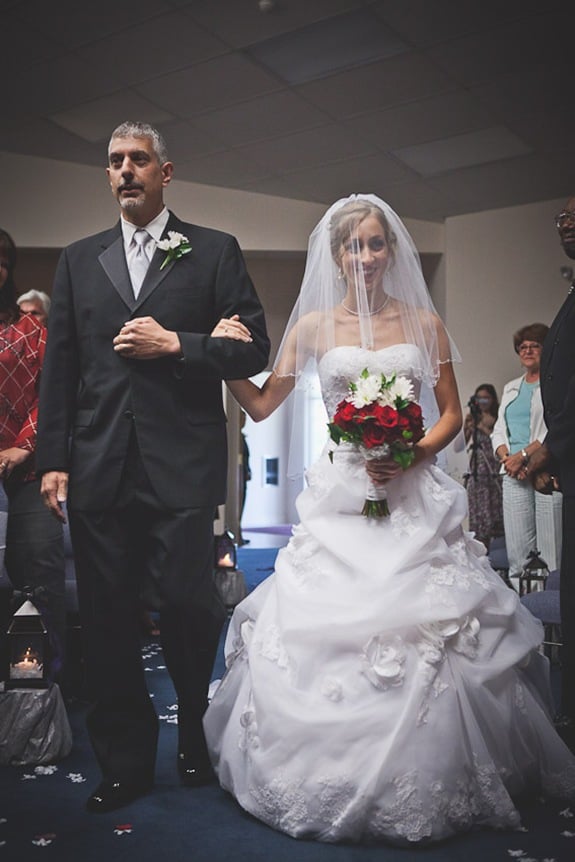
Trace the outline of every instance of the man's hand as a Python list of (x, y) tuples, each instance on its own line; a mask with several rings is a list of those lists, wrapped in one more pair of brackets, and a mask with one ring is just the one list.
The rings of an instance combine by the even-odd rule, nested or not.
[(546, 445), (544, 443), (530, 455), (528, 463), (526, 466), (526, 475), (532, 476), (544, 470), (548, 466), (551, 459), (550, 453)]
[(29, 450), (16, 447), (12, 447), (0, 451), (0, 478), (5, 478), (9, 476), (14, 469), (16, 467), (25, 462), (30, 457), (31, 453)]
[(543, 494), (550, 495), (555, 491), (559, 490), (558, 480), (546, 470), (542, 470), (532, 476), (532, 484), (535, 490)]
[(51, 471), (44, 474), (42, 478), (41, 487), (41, 495), (45, 504), (56, 518), (62, 523), (66, 523), (66, 518), (64, 514), (62, 506), (67, 501), (68, 481), (68, 472)]
[(150, 360), (166, 356), (172, 356), (177, 357), (181, 356), (181, 345), (177, 333), (164, 328), (151, 317), (136, 318), (125, 323), (113, 342), (115, 351), (129, 359)]

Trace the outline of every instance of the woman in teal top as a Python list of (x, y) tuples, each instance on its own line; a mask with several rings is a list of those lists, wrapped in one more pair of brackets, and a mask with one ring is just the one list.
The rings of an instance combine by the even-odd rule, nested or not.
[(538, 551), (551, 570), (559, 568), (561, 549), (561, 495), (557, 492), (547, 496), (536, 492), (526, 477), (525, 468), (531, 455), (541, 444), (546, 434), (539, 384), (539, 369), (542, 345), (549, 328), (539, 322), (521, 328), (513, 336), (514, 347), (525, 373), (505, 385), (492, 438), (493, 449), (502, 466), (503, 478), (503, 512), (506, 546), (509, 563), (509, 575), (514, 586), (519, 588), (519, 576), (531, 551)]

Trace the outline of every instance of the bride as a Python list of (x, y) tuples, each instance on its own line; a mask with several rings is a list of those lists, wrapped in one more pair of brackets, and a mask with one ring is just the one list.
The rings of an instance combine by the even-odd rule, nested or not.
[[(329, 417), (362, 371), (409, 376), (423, 407), (427, 433), (414, 447), (415, 459), (406, 471), (387, 458), (368, 462), (349, 444), (329, 447), (306, 474), (308, 486), (298, 497), (299, 522), (288, 545), (278, 553), (275, 571), (235, 609), (226, 641), (226, 672), (203, 719), (208, 745), (220, 783), (254, 816), (289, 835), (326, 841), (387, 839), (399, 843), (437, 840), (478, 825), (512, 829), (521, 823), (513, 800), (527, 791), (569, 797), (575, 795), (575, 760), (553, 728), (547, 661), (538, 651), (542, 628), (488, 564), (483, 546), (461, 528), (466, 514), (465, 490), (437, 467), (434, 458), (460, 430), (461, 411), (452, 365), (458, 354), (427, 294), (414, 244), (401, 221), (386, 203), (371, 195), (355, 195), (332, 205), (311, 235), (302, 289), (284, 336), (272, 374), (261, 389), (245, 379), (227, 384), (240, 404), (256, 421), (267, 417), (294, 388), (301, 391), (309, 374), (317, 371)], [(378, 520), (361, 514), (369, 480), (386, 492), (391, 515)], [(219, 323), (212, 336), (245, 339), (250, 335), (236, 315)]]

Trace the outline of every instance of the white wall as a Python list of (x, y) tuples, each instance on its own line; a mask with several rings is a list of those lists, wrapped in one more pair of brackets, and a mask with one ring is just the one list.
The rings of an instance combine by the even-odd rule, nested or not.
[(560, 273), (560, 267), (569, 263), (560, 245), (553, 217), (563, 206), (564, 200), (546, 202), (485, 212), (448, 219), (445, 226), (446, 298), (446, 316), (448, 328), (458, 344), (464, 362), (457, 369), (461, 397), (464, 405), (477, 385), (483, 382), (492, 382), (500, 395), (504, 383), (520, 373), (519, 360), (513, 349), (512, 335), (520, 326), (535, 322), (551, 323), (567, 292), (568, 284)]

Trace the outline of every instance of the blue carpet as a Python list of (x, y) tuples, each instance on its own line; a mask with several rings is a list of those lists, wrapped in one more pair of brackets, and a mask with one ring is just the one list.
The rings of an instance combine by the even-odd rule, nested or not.
[[(85, 729), (85, 705), (77, 701), (68, 706), (74, 737), (72, 754), (51, 769), (0, 767), (0, 861), (49, 859), (67, 862), (162, 862), (167, 859), (179, 862), (367, 862), (504, 862), (533, 860), (567, 862), (575, 857), (575, 821), (566, 803), (531, 801), (521, 807), (525, 832), (477, 831), (425, 849), (400, 849), (381, 844), (376, 846), (328, 845), (310, 841), (297, 841), (274, 831), (243, 812), (232, 798), (215, 785), (195, 790), (180, 788), (177, 780), (175, 760), (176, 743), (175, 698), (158, 643), (152, 640), (143, 645), (144, 662), (161, 725), (155, 788), (152, 793), (118, 812), (93, 816), (83, 811), (86, 797), (99, 781), (99, 772), (92, 756)], [(268, 575), (278, 549), (239, 549), (238, 562), (252, 587)], [(224, 667), (220, 650), (218, 665)]]
[(275, 560), (278, 552), (278, 548), (250, 548), (240, 547), (237, 551), (237, 567), (243, 571), (249, 592), (269, 575), (273, 572)]

